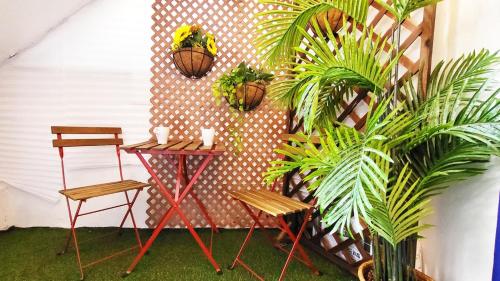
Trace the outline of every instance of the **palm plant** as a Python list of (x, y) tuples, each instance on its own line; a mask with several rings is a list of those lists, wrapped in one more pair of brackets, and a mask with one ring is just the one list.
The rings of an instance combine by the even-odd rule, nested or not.
[[(279, 17), (294, 15), (299, 20), (297, 25), (289, 19), (287, 28), (284, 20), (270, 30), (284, 30), (283, 37), (293, 33), (293, 39), (275, 37), (263, 56), (276, 56), (287, 59), (281, 79), (271, 86), (271, 94), (275, 100), (295, 109), (304, 122), (307, 134), (318, 128), (320, 147), (316, 147), (311, 138), (305, 135), (277, 151), (287, 156), (285, 160), (274, 161), (265, 175), (268, 182), (298, 168), (312, 184), (308, 187), (317, 198), (323, 222), (334, 230), (349, 233), (351, 218), (362, 218), (369, 226), (373, 239), (376, 280), (412, 280), (416, 243), (419, 233), (428, 226), (420, 221), (431, 212), (429, 200), (454, 182), (485, 172), (491, 155), (499, 156), (500, 136), (500, 88), (488, 77), (500, 62), (499, 55), (484, 50), (447, 62), (437, 64), (426, 85), (407, 80), (401, 88), (388, 86), (392, 78), (398, 82), (397, 66), (399, 57), (404, 50), (399, 51), (399, 39), (388, 42), (378, 39), (372, 42), (373, 31), (365, 28), (361, 31), (345, 29), (336, 35), (328, 28), (325, 36), (312, 37), (301, 23), (310, 21), (315, 34), (322, 34), (312, 18), (321, 8), (311, 12), (311, 8), (300, 13), (296, 11), (288, 14), (282, 9), (268, 11), (263, 15)], [(363, 132), (336, 122), (337, 110), (340, 102), (355, 89), (369, 91), (372, 99)], [(412, 11), (438, 1), (424, 0), (394, 0), (390, 6), (381, 0), (376, 0), (393, 13), (400, 24)], [(294, 1), (287, 11), (297, 9), (297, 5), (305, 7), (328, 5), (333, 1), (304, 1)], [(390, 56), (384, 59), (380, 50), (387, 45)], [(262, 29), (274, 24), (268, 19), (262, 19)], [(345, 9), (345, 13), (350, 15), (360, 11)], [(295, 50), (289, 54), (283, 50)]]

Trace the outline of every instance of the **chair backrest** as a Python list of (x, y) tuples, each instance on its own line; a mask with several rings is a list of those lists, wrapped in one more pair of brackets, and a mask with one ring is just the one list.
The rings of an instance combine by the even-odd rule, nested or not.
[[(118, 163), (120, 178), (123, 182), (123, 177), (120, 153), (120, 148), (119, 146), (123, 144), (123, 139), (118, 136), (122, 133), (122, 129), (118, 127), (86, 127), (56, 126), (52, 126), (51, 129), (52, 134), (56, 134), (56, 138), (52, 142), (53, 146), (58, 148), (61, 161), (62, 175), (64, 189), (66, 190), (66, 179), (64, 165), (64, 153), (63, 149), (66, 147), (98, 146), (103, 146), (114, 145), (115, 147)], [(63, 139), (62, 135), (111, 135), (114, 137), (102, 138), (71, 138)]]
[[(53, 140), (53, 147), (67, 147), (90, 146), (117, 145), (122, 145), (124, 140), (117, 135), (122, 134), (122, 129), (118, 127), (79, 127), (57, 126), (52, 126), (51, 128), (52, 134), (56, 134), (57, 138)], [(71, 134), (86, 135), (90, 134), (95, 135), (113, 135), (113, 138), (89, 138), (67, 139), (63, 139), (62, 136), (64, 134)]]

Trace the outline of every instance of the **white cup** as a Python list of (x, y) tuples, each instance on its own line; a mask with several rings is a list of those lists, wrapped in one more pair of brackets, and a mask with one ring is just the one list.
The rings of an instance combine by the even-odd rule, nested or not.
[(202, 128), (201, 131), (203, 143), (204, 146), (212, 146), (214, 142), (215, 130), (214, 128)]
[(167, 127), (161, 126), (153, 128), (153, 131), (156, 136), (156, 137), (158, 144), (165, 144), (168, 142), (169, 134), (169, 128)]

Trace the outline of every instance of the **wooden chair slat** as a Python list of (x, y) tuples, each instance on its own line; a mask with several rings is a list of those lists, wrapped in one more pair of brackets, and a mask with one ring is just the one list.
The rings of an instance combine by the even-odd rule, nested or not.
[(181, 142), (181, 140), (170, 140), (165, 144), (159, 145), (152, 148), (154, 150), (163, 150), (168, 148), (172, 146)]
[(265, 190), (256, 190), (252, 191), (239, 191), (229, 192), (232, 197), (236, 199), (240, 200), (248, 204), (273, 216), (284, 215), (290, 214), (303, 211), (312, 208), (313, 206), (284, 196), (276, 193)]
[(168, 150), (182, 150), (182, 149), (190, 144), (191, 144), (192, 141), (188, 140), (186, 141), (182, 141), (179, 143), (168, 148)]
[(202, 141), (193, 141), (192, 143), (184, 148), (184, 150), (189, 151), (193, 151), (197, 150), (202, 144)]
[(289, 207), (262, 194), (258, 191), (252, 191), (244, 193), (246, 194), (246, 195), (259, 201), (280, 211), (280, 214), (289, 214), (294, 212), (294, 210), (293, 209)]
[(274, 216), (278, 216), (281, 212), (282, 211), (276, 209), (271, 206), (269, 206), (260, 201), (248, 196), (245, 192), (229, 192), (230, 195), (236, 199), (240, 200), (252, 206), (269, 214)]
[(149, 186), (149, 184), (136, 181), (132, 180), (126, 180), (124, 181), (112, 182), (81, 187), (73, 188), (69, 188), (65, 190), (60, 190), (59, 192), (64, 195), (73, 200), (85, 200), (90, 198), (102, 196), (124, 191), (143, 188)]
[(119, 127), (86, 127), (66, 126), (51, 126), (51, 132), (54, 134), (121, 134), (123, 130)]
[(290, 198), (274, 192), (272, 192), (268, 190), (260, 190), (260, 193), (264, 194), (269, 197), (273, 199), (281, 202), (293, 208), (298, 208), (307, 209), (313, 207), (312, 205)]
[(113, 138), (111, 139), (54, 139), (53, 142), (53, 147), (67, 147), (88, 146), (112, 145), (122, 145), (124, 141), (120, 138)]

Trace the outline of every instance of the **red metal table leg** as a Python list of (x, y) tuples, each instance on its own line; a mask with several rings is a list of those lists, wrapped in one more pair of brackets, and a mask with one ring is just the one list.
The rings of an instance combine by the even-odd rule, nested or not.
[[(206, 221), (210, 224), (212, 231), (219, 233), (217, 232), (219, 232), (215, 224), (209, 214), (205, 206), (201, 200), (199, 199), (194, 190), (192, 188), (189, 194), (193, 199), (198, 206), (204, 217)], [(187, 167), (187, 157), (182, 157), (184, 158), (179, 159), (179, 161), (182, 159), (182, 172), (184, 184), (184, 186), (187, 186), (190, 181), (191, 181), (188, 176)]]

